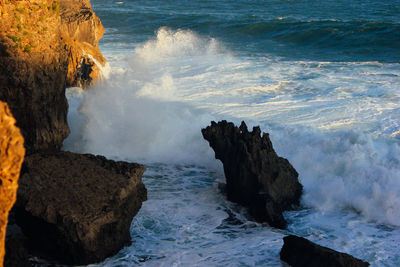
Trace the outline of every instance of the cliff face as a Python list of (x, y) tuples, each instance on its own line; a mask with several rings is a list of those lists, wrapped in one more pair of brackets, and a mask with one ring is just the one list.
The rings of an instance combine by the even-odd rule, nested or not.
[(102, 55), (97, 43), (104, 33), (104, 28), (100, 20), (91, 9), (91, 5), (89, 0), (65, 0), (60, 2), (60, 9), (62, 22), (61, 29), (69, 56), (68, 72), (67, 77), (67, 86), (76, 86), (85, 88), (93, 82), (102, 78), (101, 70), (100, 68), (106, 64), (106, 60)]
[(86, 86), (100, 76), (100, 68), (95, 64), (94, 60), (104, 64), (106, 62), (97, 46), (98, 40), (102, 35), (104, 30), (99, 20), (91, 10), (89, 1), (67, 0), (63, 1), (53, 0), (8, 1), (0, 0), (0, 100), (7, 102), (25, 139), (25, 143), (28, 154), (37, 151), (56, 151), (60, 149), (63, 141), (69, 134), (67, 122), (68, 105), (65, 95), (65, 85), (74, 86), (80, 85)]
[(67, 55), (60, 32), (61, 19), (59, 15), (59, 6), (57, 1), (30, 0), (32, 1), (8, 1), (1, 3), (0, 20), (0, 99), (7, 102), (23, 134), (28, 152), (40, 150), (58, 150), (61, 146), (64, 139), (69, 133), (67, 122), (67, 115), (68, 105), (65, 96), (65, 83), (68, 64)]
[(22, 162), (24, 158), (25, 151), (23, 145), (24, 140), (19, 130), (15, 125), (15, 121), (6, 103), (0, 102), (0, 266), (3, 266), (5, 234), (5, 232), (8, 220), (8, 214), (16, 199), (17, 194), (18, 182)]

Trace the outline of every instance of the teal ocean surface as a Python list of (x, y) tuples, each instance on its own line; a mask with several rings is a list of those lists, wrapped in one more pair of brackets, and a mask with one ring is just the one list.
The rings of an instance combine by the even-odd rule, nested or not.
[[(282, 266), (279, 256), (283, 236), (292, 233), (370, 262), (372, 266), (400, 266), (400, 214), (400, 4), (399, 0), (373, 1), (306, 0), (302, 1), (116, 1), (92, 0), (92, 6), (107, 30), (99, 46), (110, 64), (103, 67), (104, 80), (92, 90), (68, 89), (67, 94), (70, 106), (69, 119), (71, 134), (64, 144), (64, 149), (105, 155), (110, 158), (144, 163), (147, 168), (143, 180), (148, 190), (148, 199), (131, 224), (132, 244), (98, 266)], [(269, 132), (276, 152), (290, 161), (299, 173), (299, 178), (304, 187), (301, 209), (284, 213), (289, 225), (285, 232), (249, 220), (244, 209), (228, 201), (217, 189), (217, 183), (225, 181), (221, 163), (215, 160), (214, 153), (199, 132), (213, 120), (229, 119), (238, 124), (243, 120), (251, 126), (260, 124), (262, 131)]]

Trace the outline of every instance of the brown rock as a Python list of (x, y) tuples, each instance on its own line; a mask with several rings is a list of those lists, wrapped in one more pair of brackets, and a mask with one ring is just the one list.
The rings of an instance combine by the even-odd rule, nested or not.
[(63, 141), (69, 133), (67, 122), (68, 105), (65, 95), (66, 76), (68, 65), (68, 56), (60, 32), (61, 22), (58, 1), (48, 0), (33, 0), (29, 1), (12, 1), (2, 5), (2, 11), (0, 15), (0, 100), (7, 102), (25, 139), (25, 144), (28, 153), (40, 150), (60, 150)]
[(214, 149), (216, 158), (221, 160), (223, 164), (227, 185), (226, 187), (228, 199), (248, 207), (251, 215), (258, 221), (262, 222), (266, 221), (272, 226), (280, 228), (285, 228), (286, 222), (283, 217), (282, 212), (289, 209), (294, 205), (298, 205), (302, 190), (302, 186), (298, 180), (298, 174), (287, 159), (282, 158), (277, 155), (274, 150), (268, 134), (264, 132), (261, 138), (261, 131), (259, 127), (254, 127), (253, 132), (249, 132), (245, 123), (243, 121), (239, 129), (232, 123), (223, 121), (216, 123), (211, 121), (211, 125), (202, 130), (203, 137), (209, 142), (210, 146)]
[(22, 170), (15, 213), (17, 222), (24, 232), (30, 239), (34, 248), (41, 254), (47, 255), (47, 259), (53, 257), (62, 263), (73, 264), (85, 264), (98, 262), (114, 254), (130, 242), (129, 229), (133, 218), (140, 208), (142, 203), (146, 198), (146, 190), (141, 180), (141, 176), (145, 169), (142, 165), (132, 163), (111, 161), (101, 156), (75, 154), (70, 152), (59, 152), (50, 154), (38, 153), (26, 157)]
[(98, 47), (98, 42), (104, 33), (104, 28), (100, 20), (91, 9), (90, 0), (65, 0), (61, 2), (61, 10), (62, 26), (61, 30), (64, 34), (69, 59), (67, 79), (67, 86), (77, 86), (85, 88), (102, 77), (100, 66), (103, 67), (106, 63), (106, 61)]
[(15, 125), (15, 121), (6, 103), (0, 102), (0, 266), (3, 266), (3, 262), (5, 251), (4, 247), (6, 228), (8, 221), (8, 215), (16, 199), (18, 184), (22, 161), (23, 161), (25, 152), (23, 145), (23, 138), (19, 130)]
[(104, 29), (99, 19), (91, 10), (90, 1), (70, 0), (32, 0), (28, 1), (0, 1), (0, 100), (7, 102), (23, 134), (28, 154), (38, 151), (56, 151), (60, 149), (63, 141), (69, 134), (69, 128), (67, 122), (68, 105), (65, 95), (66, 86), (80, 86), (85, 87), (101, 77), (100, 65), (104, 65), (106, 61), (98, 48), (98, 41), (104, 33)]
[(325, 247), (320, 246), (304, 238), (292, 235), (288, 236), (284, 237), (284, 244), (280, 253), (281, 260), (286, 262), (293, 267), (322, 267), (320, 266), (329, 267), (366, 267), (370, 264), (345, 253), (341, 253)]

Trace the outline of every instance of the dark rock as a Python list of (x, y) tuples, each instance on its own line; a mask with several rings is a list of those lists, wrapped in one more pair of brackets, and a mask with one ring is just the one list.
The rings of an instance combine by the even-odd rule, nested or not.
[(294, 267), (318, 267), (322, 266), (327, 267), (364, 267), (369, 266), (369, 263), (365, 262), (345, 253), (341, 253), (325, 247), (320, 246), (304, 238), (292, 235), (290, 235), (283, 238), (284, 242), (280, 255), (281, 260)]
[(58, 259), (59, 263), (72, 264), (85, 264), (98, 262), (114, 254), (130, 242), (129, 230), (132, 219), (140, 209), (142, 202), (146, 200), (146, 189), (140, 179), (145, 169), (142, 165), (132, 163), (111, 161), (101, 156), (75, 154), (70, 152), (57, 152), (55, 153), (38, 153), (27, 156), (22, 169), (15, 212), (17, 222), (30, 240), (32, 247), (36, 249), (41, 257), (46, 256), (49, 260)]
[(27, 267), (32, 265), (29, 261), (29, 255), (28, 240), (26, 236), (22, 232), (19, 226), (10, 222), (7, 226), (6, 243), (5, 249), (6, 249), (5, 257), (4, 262), (4, 266), (11, 267)]
[(203, 137), (209, 142), (210, 146), (214, 149), (216, 158), (222, 161), (226, 178), (227, 186), (227, 196), (229, 200), (247, 206), (251, 215), (258, 221), (262, 222), (266, 221), (272, 226), (285, 229), (286, 223), (283, 217), (282, 212), (289, 209), (294, 205), (298, 205), (302, 190), (302, 186), (298, 180), (298, 173), (287, 160), (278, 156), (273, 149), (272, 144), (267, 133), (263, 133), (261, 138), (261, 131), (259, 127), (254, 127), (253, 132), (249, 132), (245, 123), (243, 121), (239, 129), (232, 123), (222, 121), (218, 123), (211, 122), (211, 125), (202, 130)]

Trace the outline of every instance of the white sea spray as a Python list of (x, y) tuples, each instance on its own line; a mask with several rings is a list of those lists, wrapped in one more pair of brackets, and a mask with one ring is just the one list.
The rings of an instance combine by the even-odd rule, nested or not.
[[(237, 234), (231, 239), (211, 235), (209, 240), (204, 241), (201, 255), (214, 255), (207, 259), (197, 253), (195, 240), (190, 239), (199, 232), (177, 233), (183, 236), (181, 242), (166, 240), (175, 234), (177, 227), (205, 227), (196, 215), (211, 212), (208, 231), (214, 231), (227, 216), (222, 210), (229, 206), (225, 200), (215, 196), (219, 194), (212, 184), (222, 177), (222, 167), (215, 161), (213, 152), (202, 138), (200, 129), (208, 125), (211, 120), (227, 119), (239, 123), (244, 119), (250, 126), (261, 125), (263, 131), (270, 132), (272, 141), (278, 154), (289, 159), (299, 173), (304, 189), (302, 204), (308, 208), (307, 212), (287, 213), (290, 231), (321, 241), (335, 249), (343, 250), (378, 264), (384, 262), (399, 263), (391, 242), (397, 234), (393, 227), (400, 226), (400, 213), (397, 208), (400, 203), (400, 149), (398, 140), (400, 100), (400, 64), (372, 62), (336, 62), (290, 61), (275, 57), (255, 58), (235, 55), (214, 39), (202, 37), (191, 31), (161, 28), (154, 38), (140, 45), (120, 64), (123, 68), (112, 70), (110, 77), (101, 85), (83, 92), (76, 89), (69, 90), (71, 136), (65, 141), (65, 149), (100, 154), (116, 159), (144, 162), (149, 165), (148, 188), (157, 192), (145, 203), (134, 224), (133, 235), (137, 237), (136, 248), (128, 249), (126, 259), (136, 262), (147, 254), (151, 259), (143, 265), (172, 264), (186, 264), (188, 259), (194, 259), (199, 266), (225, 264), (225, 258), (239, 254), (249, 246), (260, 249), (259, 235), (265, 235), (273, 243), (283, 236), (256, 224), (250, 235), (254, 237), (253, 244), (244, 234)], [(268, 253), (277, 253), (273, 248), (268, 248), (259, 255), (250, 255), (242, 263), (251, 265), (266, 259)], [(162, 229), (163, 225), (147, 227), (148, 219), (158, 225), (162, 221), (177, 220), (171, 229)], [(199, 203), (184, 191), (190, 188), (203, 197)], [(168, 259), (158, 258), (157, 251), (166, 251), (177, 256)], [(194, 166), (193, 175), (182, 169), (181, 165)], [(374, 245), (373, 238), (387, 251), (385, 255)], [(163, 169), (153, 162), (174, 165)], [(160, 209), (166, 217), (152, 217)], [(208, 175), (212, 177), (201, 186), (197, 185)], [(332, 223), (331, 228), (323, 224), (326, 219)], [(362, 249), (356, 249), (364, 242), (369, 243)], [(207, 174), (204, 170), (216, 171), (218, 174)], [(176, 214), (172, 219), (167, 213), (171, 211)], [(145, 244), (152, 244), (158, 249), (151, 249)], [(362, 228), (366, 232), (358, 233), (357, 228)], [(161, 179), (166, 182), (161, 185), (156, 182)], [(221, 255), (230, 249), (229, 256)], [(277, 258), (273, 265), (280, 266)], [(381, 229), (380, 223), (389, 228)], [(233, 211), (239, 217), (241, 212)], [(164, 236), (158, 230), (167, 232)], [(166, 237), (162, 242), (159, 236)]]

